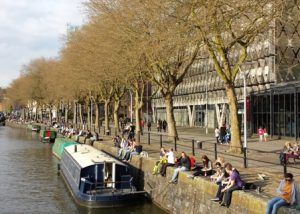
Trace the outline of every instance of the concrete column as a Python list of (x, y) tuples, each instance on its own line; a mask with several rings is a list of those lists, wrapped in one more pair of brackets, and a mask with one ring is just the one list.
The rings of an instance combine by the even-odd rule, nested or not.
[(189, 126), (192, 127), (194, 126), (195, 114), (195, 105), (187, 105), (188, 115)]

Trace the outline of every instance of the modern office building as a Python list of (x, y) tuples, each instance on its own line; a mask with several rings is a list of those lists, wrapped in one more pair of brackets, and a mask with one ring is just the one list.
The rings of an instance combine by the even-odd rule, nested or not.
[[(271, 135), (295, 137), (300, 137), (300, 132), (299, 128), (300, 122), (300, 32), (300, 1), (290, 1), (293, 5), (286, 9), (283, 20), (274, 22), (275, 29), (269, 31), (257, 37), (254, 43), (248, 49), (248, 57), (244, 66), (241, 67), (242, 70), (237, 77), (235, 83), (237, 96), (239, 104), (239, 111), (240, 119), (242, 119), (244, 110), (243, 107), (243, 79), (245, 74), (246, 79), (247, 95), (247, 125), (249, 130), (255, 134), (259, 126), (265, 126)], [(174, 99), (174, 110), (176, 125), (183, 126), (197, 126), (213, 128), (224, 122), (230, 124), (226, 93), (222, 82), (220, 78), (216, 73), (212, 60), (208, 57), (204, 59), (202, 57), (195, 62), (183, 81), (176, 89)], [(164, 101), (159, 92), (152, 101), (152, 108), (154, 120), (166, 118), (166, 113)], [(224, 118), (222, 122), (222, 111)]]

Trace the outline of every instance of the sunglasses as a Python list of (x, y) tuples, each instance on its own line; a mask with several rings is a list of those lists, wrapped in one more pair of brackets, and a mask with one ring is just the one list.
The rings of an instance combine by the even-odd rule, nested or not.
[(286, 178), (285, 181), (292, 181), (292, 179)]

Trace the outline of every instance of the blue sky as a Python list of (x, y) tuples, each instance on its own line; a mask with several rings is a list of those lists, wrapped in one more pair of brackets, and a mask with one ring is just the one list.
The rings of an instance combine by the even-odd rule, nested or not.
[(81, 25), (84, 21), (84, 9), (82, 5), (83, 0), (0, 0), (0, 87), (7, 87), (13, 79), (17, 78), (22, 67), (22, 65), (27, 64), (32, 59), (43, 57), (54, 57), (58, 55), (58, 52), (63, 43), (62, 37), (66, 32), (68, 22), (73, 25)]

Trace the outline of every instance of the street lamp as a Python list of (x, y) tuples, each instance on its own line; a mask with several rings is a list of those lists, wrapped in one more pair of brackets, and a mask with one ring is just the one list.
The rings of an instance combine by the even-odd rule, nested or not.
[[(243, 73), (243, 88), (244, 104), (244, 146), (243, 144), (244, 148), (244, 152), (246, 153), (245, 155), (244, 153), (245, 157), (247, 157), (247, 111), (246, 109), (247, 105), (246, 102), (247, 96), (246, 85), (247, 87), (246, 78), (246, 69)], [(242, 74), (242, 71), (239, 67), (239, 70)], [(245, 165), (247, 165), (246, 163), (245, 161)]]
[(208, 134), (208, 82), (207, 84), (208, 80), (208, 76), (207, 69), (206, 70), (206, 79), (205, 83), (206, 99), (206, 107), (205, 120), (206, 120), (205, 122), (206, 134)]
[(91, 96), (90, 101), (91, 99), (90, 110), (91, 117), (90, 122), (90, 130), (92, 130), (93, 120), (93, 105), (92, 101), (93, 103), (92, 98)]

